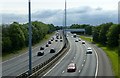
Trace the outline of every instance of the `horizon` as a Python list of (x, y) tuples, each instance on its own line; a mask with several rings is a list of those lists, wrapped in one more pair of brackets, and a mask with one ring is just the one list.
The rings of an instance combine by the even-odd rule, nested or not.
[[(86, 24), (95, 25), (99, 25), (103, 23), (112, 22), (117, 24), (118, 22), (118, 12), (117, 14), (118, 8), (118, 0), (113, 0), (105, 1), (103, 0), (99, 1), (93, 0), (89, 1), (85, 0), (84, 1), (74, 0), (67, 0), (67, 25), (76, 24)], [(45, 23), (52, 24), (56, 25), (61, 26), (63, 25), (64, 17), (64, 0), (59, 0), (61, 1), (55, 0), (51, 0), (51, 1), (46, 0), (42, 1), (35, 0), (33, 1), (31, 0), (32, 8), (32, 21), (40, 21)], [(0, 9), (2, 12), (0, 13), (2, 16), (2, 23), (5, 24), (9, 24), (15, 21), (21, 23), (27, 23), (28, 21), (28, 1), (22, 1), (24, 0), (18, 1), (13, 0), (9, 1), (5, 0), (0, 2), (2, 2), (2, 8), (0, 8)]]

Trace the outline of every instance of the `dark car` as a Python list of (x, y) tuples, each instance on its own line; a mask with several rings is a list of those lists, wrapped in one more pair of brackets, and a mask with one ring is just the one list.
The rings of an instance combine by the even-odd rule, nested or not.
[(39, 51), (37, 54), (37, 56), (41, 56), (45, 54), (44, 53), (43, 51)]
[(48, 44), (51, 44), (51, 41), (48, 41)]
[(53, 47), (50, 51), (50, 53), (55, 53), (55, 49)]
[(48, 43), (47, 45), (46, 43), (46, 47), (49, 47)]
[(54, 40), (57, 42), (58, 42), (58, 40)]
[(61, 43), (63, 40), (60, 40)]
[(62, 36), (60, 36), (60, 39), (62, 39)]
[(59, 36), (56, 36), (56, 39), (59, 39)]
[(75, 63), (71, 63), (68, 65), (67, 72), (75, 72), (76, 70), (76, 64)]
[(40, 47), (40, 50), (44, 50), (44, 47)]
[(52, 42), (54, 39), (51, 39)]

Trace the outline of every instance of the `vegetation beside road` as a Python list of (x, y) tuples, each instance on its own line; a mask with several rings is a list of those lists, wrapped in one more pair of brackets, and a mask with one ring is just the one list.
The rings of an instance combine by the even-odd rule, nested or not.
[[(71, 26), (69, 27), (72, 28), (76, 28), (74, 29), (83, 28), (87, 31), (85, 31), (85, 35), (92, 35), (92, 38), (91, 38), (87, 36), (81, 36), (81, 38), (85, 40), (90, 42), (95, 43), (104, 50), (107, 55), (110, 59), (111, 60), (113, 69), (115, 76), (118, 76), (118, 65), (120, 65), (120, 61), (118, 64), (118, 57), (120, 57), (120, 24), (115, 24), (111, 22), (107, 23), (104, 23), (100, 25), (96, 26), (93, 26), (84, 24), (82, 25), (74, 24)], [(120, 75), (120, 72), (119, 73)]]
[[(28, 27), (28, 23), (24, 24), (20, 24), (17, 22), (13, 22), (12, 24), (8, 25), (4, 24), (6, 25), (2, 25), (2, 34), (3, 32), (2, 37), (2, 54), (3, 56), (11, 54), (15, 54), (20, 50), (24, 49), (24, 48), (28, 47), (29, 38), (28, 29), (29, 29)], [(32, 23), (32, 45), (34, 45), (38, 43), (45, 38), (47, 34), (50, 34), (56, 30), (53, 24), (45, 24), (41, 22), (35, 21), (33, 22)]]
[[(115, 75), (118, 76), (118, 63), (119, 63), (120, 66), (120, 62), (118, 62), (118, 55), (117, 52), (119, 50), (115, 49), (111, 49), (103, 45), (99, 44), (96, 45), (103, 49), (104, 52), (106, 53), (110, 60), (112, 64), (112, 68)], [(89, 37), (84, 36), (80, 36), (80, 38), (86, 41), (90, 42), (94, 42), (90, 40), (92, 39)]]
[[(28, 51), (28, 47), (26, 47), (22, 49), (17, 51), (18, 52), (12, 52), (9, 54), (4, 54), (2, 57), (2, 61), (4, 61), (12, 58), (22, 54)], [(50, 34), (48, 34), (38, 43), (32, 46), (32, 48), (34, 48), (42, 44), (52, 36), (54, 35), (54, 32)]]

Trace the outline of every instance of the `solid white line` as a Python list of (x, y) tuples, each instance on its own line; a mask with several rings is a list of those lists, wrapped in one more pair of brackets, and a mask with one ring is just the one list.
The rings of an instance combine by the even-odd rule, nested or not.
[(45, 76), (53, 70), (64, 58), (68, 55), (69, 51), (68, 51), (64, 57), (54, 66), (46, 73), (42, 76)]
[(70, 61), (73, 62), (73, 61), (74, 60)]
[(79, 74), (81, 71), (82, 70), (79, 70)]
[(97, 64), (95, 74), (95, 78), (97, 77), (98, 71), (98, 55), (95, 49), (92, 47), (95, 53), (97, 61)]
[(65, 71), (61, 72), (64, 73), (64, 72)]
[(81, 65), (84, 66), (84, 64)]
[[(21, 56), (28, 53), (28, 51), (24, 53), (15, 57), (8, 60), (1, 62), (4, 63), (8, 61), (12, 60)], [(32, 49), (33, 50), (37, 48), (41, 46), (37, 46)], [(43, 42), (43, 44), (44, 44), (44, 43)]]
[[(21, 56), (28, 53), (28, 51), (24, 53), (15, 57), (8, 60), (1, 62), (4, 63), (8, 61), (12, 60)], [(33, 50), (37, 48), (41, 46), (38, 46), (32, 49)]]
[(97, 61), (97, 65), (95, 74), (95, 78), (97, 77), (98, 71), (98, 55), (95, 49), (93, 47), (93, 49), (95, 52)]

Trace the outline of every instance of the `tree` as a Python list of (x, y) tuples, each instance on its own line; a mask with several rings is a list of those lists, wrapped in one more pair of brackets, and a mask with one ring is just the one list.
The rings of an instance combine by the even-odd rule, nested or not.
[(92, 26), (89, 26), (85, 27), (85, 33), (89, 35), (92, 35)]
[(110, 47), (115, 47), (119, 45), (119, 39), (120, 29), (120, 25), (115, 24), (113, 25), (109, 28), (109, 30), (107, 34), (107, 45)]
[(49, 29), (48, 33), (51, 33), (55, 31), (55, 28), (53, 24), (48, 24)]
[(95, 42), (99, 42), (99, 34), (101, 26), (96, 26), (98, 27), (93, 27), (92, 29), (93, 31), (92, 30), (93, 40)]
[(10, 37), (2, 37), (2, 51), (4, 55), (4, 52), (10, 52), (12, 47), (12, 43), (10, 39)]
[(10, 39), (12, 42), (12, 49), (16, 50), (20, 49), (25, 46), (25, 37), (23, 32), (20, 27), (20, 24), (16, 22), (15, 22), (11, 24), (9, 30), (9, 34), (10, 32), (9, 37), (10, 35)]
[(99, 34), (99, 40), (101, 44), (106, 45), (107, 39), (106, 35), (108, 30), (109, 30), (109, 27), (114, 23), (107, 23), (105, 24), (101, 24), (101, 28)]

